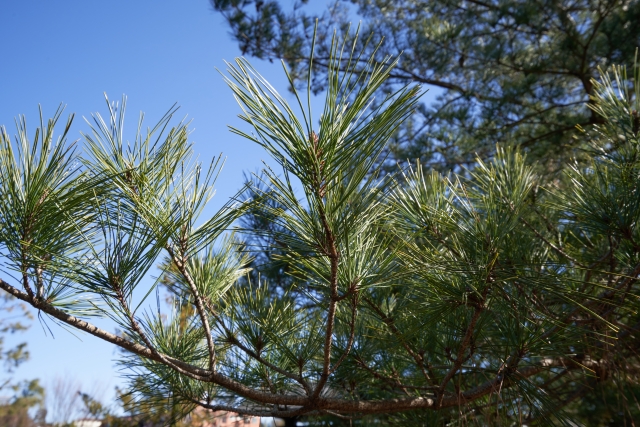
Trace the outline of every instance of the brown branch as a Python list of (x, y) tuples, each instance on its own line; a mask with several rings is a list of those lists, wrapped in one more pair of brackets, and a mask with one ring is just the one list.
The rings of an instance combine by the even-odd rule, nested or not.
[[(458, 371), (465, 361), (471, 357), (473, 350), (472, 340), (475, 327), (480, 315), (484, 309), (484, 302), (477, 304), (475, 309), (457, 353), (453, 366), (445, 376), (441, 382), (438, 392), (438, 405), (440, 405), (444, 397), (444, 391), (448, 383)], [(472, 347), (467, 356), (465, 357), (464, 353), (466, 352), (470, 345)]]
[(529, 139), (519, 144), (520, 147), (526, 148), (530, 146), (538, 140), (545, 139), (553, 135), (567, 131), (571, 130), (576, 129), (577, 126), (586, 127), (586, 126), (599, 123), (598, 119), (593, 117), (588, 120), (574, 125), (570, 125), (558, 128), (537, 136)]
[(237, 406), (218, 404), (213, 405), (201, 402), (197, 399), (187, 398), (192, 402), (204, 408), (214, 411), (219, 411), (234, 412), (242, 415), (266, 417), (272, 417), (287, 418), (310, 413), (309, 411), (304, 408), (298, 408), (290, 410), (276, 410), (254, 409), (245, 408), (241, 406)]
[[(591, 306), (602, 302), (611, 298), (620, 290), (630, 285), (639, 278), (636, 277), (640, 274), (640, 264), (637, 264), (630, 275), (621, 275), (620, 279), (625, 278), (625, 280), (621, 280), (615, 288), (604, 291), (594, 298), (587, 301), (580, 306), (575, 308), (569, 313), (564, 318), (560, 323), (565, 324), (578, 312)], [(560, 328), (560, 326), (556, 325), (540, 336), (541, 340), (545, 339), (550, 336)]]
[(201, 297), (197, 289), (197, 287), (186, 267), (186, 263), (184, 259), (179, 259), (168, 245), (166, 248), (176, 266), (187, 282), (194, 297), (194, 301), (200, 318), (202, 322), (204, 330), (209, 353), (209, 369), (211, 372), (215, 372), (215, 368), (216, 354), (211, 330)]
[[(63, 311), (56, 308), (48, 303), (30, 296), (22, 292), (0, 279), (0, 287), (13, 296), (21, 300), (63, 322), (78, 329), (111, 343), (140, 356), (163, 363), (164, 363), (151, 349), (101, 329), (85, 321), (68, 314)], [(177, 371), (194, 379), (199, 380), (204, 380), (208, 375), (208, 371), (172, 358), (168, 356), (163, 356), (174, 365)]]
[(22, 284), (28, 296), (32, 298), (34, 297), (34, 293), (29, 284), (28, 273), (27, 275), (26, 257), (24, 253), (24, 249), (23, 248), (22, 261), (22, 265), (21, 263), (22, 271)]
[[(518, 370), (516, 366), (510, 366), (495, 378), (466, 391), (452, 396), (442, 397), (437, 404), (435, 399), (427, 397), (418, 397), (402, 399), (372, 400), (349, 400), (337, 398), (312, 398), (295, 395), (282, 395), (255, 390), (221, 374), (197, 367), (168, 356), (164, 356), (184, 374), (198, 381), (212, 382), (247, 399), (264, 404), (296, 406), (300, 408), (285, 412), (290, 416), (324, 410), (342, 413), (365, 413), (369, 414), (397, 412), (418, 409), (438, 409), (462, 405), (515, 384), (511, 378), (515, 375), (522, 380), (554, 367), (562, 367), (569, 369), (598, 371), (604, 368), (598, 361), (585, 357), (580, 359), (564, 358), (546, 358), (535, 364)], [(149, 348), (110, 333), (60, 310), (45, 302), (34, 299), (0, 279), (0, 287), (15, 297), (67, 324), (148, 359), (163, 363)], [(243, 408), (227, 407), (235, 412), (248, 415), (255, 412)]]
[(555, 251), (572, 262), (576, 265), (583, 268), (588, 268), (588, 266), (584, 265), (561, 249), (560, 247), (554, 244), (546, 238), (527, 221), (521, 217), (520, 220), (524, 225), (535, 233), (537, 237), (550, 247)]
[[(103, 340), (112, 343), (139, 356), (161, 363), (164, 363), (148, 348), (101, 329), (92, 324), (68, 314), (46, 302), (37, 300), (12, 286), (0, 278), (0, 288), (17, 298), (28, 303), (35, 308), (79, 330), (86, 332)], [(195, 366), (163, 354), (163, 357), (170, 361), (176, 371), (195, 380), (205, 382), (212, 382), (246, 398), (268, 404), (293, 405), (301, 406), (306, 403), (306, 399), (300, 396), (271, 394), (255, 390), (224, 375)]]
[[(275, 365), (261, 357), (261, 356), (235, 339), (230, 342), (235, 346), (257, 361), (279, 373), (301, 384), (306, 391), (308, 395), (311, 395), (311, 389), (306, 380), (300, 375), (296, 375), (285, 370)], [(213, 308), (211, 303), (208, 299), (204, 299), (205, 303), (218, 323), (229, 337), (233, 336), (232, 331), (225, 325), (223, 321)]]
[(354, 340), (355, 336), (355, 327), (357, 315), (357, 307), (358, 299), (356, 293), (352, 297), (352, 314), (350, 322), (350, 334), (346, 349), (340, 357), (338, 361), (334, 364), (329, 373), (329, 375), (333, 374), (339, 367), (343, 362), (349, 354), (353, 345)]
[(422, 355), (414, 351), (408, 344), (394, 323), (394, 319), (388, 316), (375, 304), (368, 298), (364, 297), (364, 301), (368, 304), (387, 326), (395, 336), (399, 339), (401, 344), (405, 349), (409, 355), (413, 358), (423, 374), (424, 378), (430, 381), (432, 380), (426, 371), (424, 365), (424, 360)]
[(317, 400), (330, 375), (330, 366), (333, 329), (335, 325), (335, 315), (337, 303), (340, 297), (338, 293), (338, 273), (339, 255), (336, 243), (335, 236), (328, 223), (322, 199), (322, 184), (320, 180), (317, 184), (317, 190), (319, 198), (320, 207), (319, 211), (320, 217), (325, 234), (325, 239), (326, 243), (325, 248), (326, 254), (329, 258), (331, 266), (330, 281), (330, 298), (324, 346), (323, 363), (322, 373), (312, 396), (312, 400)]
[(376, 378), (386, 382), (394, 387), (399, 388), (406, 392), (406, 389), (423, 390), (431, 391), (438, 390), (439, 387), (435, 386), (418, 386), (401, 383), (397, 378), (388, 377), (377, 372), (372, 368), (367, 365), (360, 357), (356, 357), (355, 361), (368, 372)]

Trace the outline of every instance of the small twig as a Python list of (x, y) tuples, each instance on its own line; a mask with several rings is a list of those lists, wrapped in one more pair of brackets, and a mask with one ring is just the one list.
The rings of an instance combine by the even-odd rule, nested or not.
[(414, 360), (427, 381), (432, 381), (424, 366), (424, 359), (422, 355), (416, 352), (411, 348), (395, 325), (393, 319), (389, 317), (375, 304), (369, 299), (365, 297), (364, 300), (370, 308), (372, 308), (381, 319), (398, 339), (407, 352)]
[(187, 282), (194, 297), (194, 299), (198, 313), (203, 325), (204, 330), (209, 353), (209, 369), (211, 372), (215, 372), (215, 366), (216, 356), (214, 343), (207, 315), (203, 305), (202, 298), (198, 292), (197, 287), (185, 265), (186, 263), (184, 259), (179, 259), (170, 246), (166, 246), (166, 249), (180, 272)]
[(438, 390), (440, 388), (437, 386), (418, 386), (401, 383), (397, 378), (388, 377), (381, 374), (376, 371), (367, 365), (360, 357), (356, 357), (355, 361), (362, 367), (375, 377), (381, 380), (386, 382), (395, 387), (402, 389), (408, 394), (407, 389), (421, 390), (430, 391)]
[[(261, 357), (261, 356), (242, 344), (237, 339), (233, 339), (231, 344), (239, 348), (249, 356), (259, 362), (271, 369), (301, 384), (305, 390), (310, 395), (311, 393), (311, 388), (305, 379), (300, 374), (299, 376), (282, 369)], [(227, 336), (232, 337), (233, 335), (232, 331), (225, 325), (223, 321), (213, 308), (209, 299), (204, 299), (205, 303), (218, 323), (223, 329)]]
[(568, 254), (559, 247), (547, 239), (539, 232), (527, 221), (521, 217), (520, 219), (522, 223), (534, 232), (539, 239), (540, 239), (555, 251), (572, 262), (576, 265), (583, 268), (587, 269), (588, 267), (577, 260), (573, 257)]
[[(442, 380), (438, 392), (436, 407), (440, 405), (444, 396), (444, 391), (448, 383), (458, 371), (465, 361), (471, 357), (473, 353), (473, 345), (472, 340), (475, 327), (480, 315), (484, 310), (484, 303), (477, 305), (475, 309), (466, 331), (455, 358), (453, 367), (449, 371)], [(464, 354), (467, 350), (471, 346), (472, 348), (466, 357)]]
[(346, 349), (345, 350), (340, 357), (338, 361), (334, 364), (329, 373), (329, 375), (333, 374), (339, 367), (350, 353), (354, 341), (355, 333), (355, 327), (357, 315), (357, 307), (358, 299), (355, 293), (352, 297), (352, 314), (350, 322), (350, 334)]
[(323, 360), (322, 373), (312, 396), (312, 400), (318, 399), (324, 386), (328, 380), (330, 373), (330, 366), (333, 331), (335, 324), (335, 319), (336, 307), (340, 297), (338, 293), (338, 276), (339, 254), (336, 243), (336, 238), (328, 222), (322, 201), (322, 193), (321, 185), (319, 182), (317, 190), (319, 198), (319, 214), (325, 234), (325, 249), (326, 254), (329, 258), (331, 266), (330, 281), (330, 299), (325, 336)]

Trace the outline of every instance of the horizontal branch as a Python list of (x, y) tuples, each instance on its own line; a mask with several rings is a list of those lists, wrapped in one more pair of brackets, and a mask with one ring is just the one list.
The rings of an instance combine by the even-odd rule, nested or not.
[[(153, 354), (152, 350), (140, 344), (132, 342), (126, 339), (97, 327), (97, 326), (71, 315), (53, 306), (45, 301), (36, 299), (19, 290), (0, 279), (0, 287), (13, 296), (21, 300), (26, 302), (35, 308), (77, 329), (88, 333), (103, 340), (111, 343), (140, 356), (149, 359), (163, 363)], [(183, 371), (183, 373), (197, 380), (206, 380), (209, 376), (211, 372), (170, 357), (165, 355), (165, 357)]]
[[(546, 358), (535, 364), (521, 369), (513, 367), (510, 375), (499, 375), (495, 378), (457, 395), (444, 397), (438, 405), (435, 397), (396, 398), (381, 400), (353, 400), (334, 398), (266, 393), (249, 387), (221, 374), (197, 367), (166, 355), (161, 355), (172, 363), (171, 367), (195, 380), (214, 383), (244, 398), (262, 405), (277, 405), (293, 407), (285, 410), (251, 409), (241, 406), (209, 405), (199, 402), (197, 403), (205, 408), (231, 411), (246, 415), (293, 416), (324, 411), (331, 411), (343, 414), (366, 414), (398, 412), (421, 409), (438, 409), (463, 405), (516, 384), (513, 378), (522, 380), (554, 367), (561, 367), (571, 370), (585, 369), (595, 371), (602, 368), (599, 362), (586, 357), (580, 359), (570, 358)], [(33, 298), (0, 279), (0, 288), (17, 298), (69, 325), (118, 346), (142, 357), (161, 363), (164, 363), (151, 349), (101, 329), (81, 319), (72, 316), (44, 301)]]

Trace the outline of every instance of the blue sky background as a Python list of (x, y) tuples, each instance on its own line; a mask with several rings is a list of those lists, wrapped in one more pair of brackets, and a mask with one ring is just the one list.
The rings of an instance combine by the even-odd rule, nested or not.
[[(0, 50), (2, 57), (0, 76), (0, 123), (6, 126), (10, 135), (15, 134), (14, 117), (24, 113), (30, 129), (36, 129), (39, 103), (42, 107), (45, 118), (52, 115), (60, 103), (66, 105), (63, 123), (68, 113), (77, 113), (71, 135), (73, 139), (80, 139), (80, 132), (89, 129), (82, 119), (97, 111), (106, 115), (105, 91), (112, 100), (119, 100), (124, 93), (128, 98), (128, 136), (133, 139), (139, 111), (145, 111), (147, 124), (152, 126), (176, 101), (181, 107), (177, 116), (191, 118), (192, 138), (201, 161), (206, 163), (222, 152), (228, 158), (217, 185), (217, 193), (211, 208), (219, 207), (241, 187), (244, 172), (258, 171), (265, 156), (259, 147), (229, 132), (227, 124), (247, 128), (236, 116), (241, 111), (216, 69), (225, 69), (224, 59), (230, 61), (240, 53), (220, 15), (214, 13), (207, 0), (105, 1), (88, 0), (22, 1), (2, 1), (0, 33)], [(114, 386), (124, 384), (113, 364), (116, 353), (113, 346), (88, 335), (73, 335), (48, 321), (53, 337), (35, 320), (28, 332), (7, 339), (7, 344), (28, 340), (31, 359), (15, 372), (14, 379), (40, 378), (45, 386), (58, 377), (80, 380), (88, 391), (96, 384), (105, 390), (104, 399), (112, 399)], [(250, 60), (256, 67), (278, 90), (289, 98), (285, 77), (278, 63)], [(97, 322), (108, 329), (114, 330), (107, 322)], [(314, 0), (316, 6), (322, 6), (326, 0)], [(293, 1), (283, 0), (285, 6)]]

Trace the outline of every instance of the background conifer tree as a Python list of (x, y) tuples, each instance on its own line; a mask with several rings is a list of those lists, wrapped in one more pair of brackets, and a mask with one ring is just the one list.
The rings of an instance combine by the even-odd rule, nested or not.
[[(591, 80), (599, 77), (598, 67), (608, 67), (614, 64), (631, 65), (640, 41), (640, 2), (636, 0), (525, 1), (505, 0), (435, 0), (331, 0), (318, 7), (318, 2), (298, 1), (292, 4), (275, 0), (211, 0), (213, 7), (225, 17), (243, 54), (265, 59), (284, 59), (291, 68), (294, 79), (304, 86), (307, 61), (312, 43), (315, 20), (319, 19), (313, 89), (317, 91), (327, 87), (328, 53), (333, 30), (353, 34), (357, 22), (361, 20), (362, 32), (384, 41), (375, 52), (377, 59), (400, 55), (399, 62), (381, 92), (412, 82), (418, 82), (438, 93), (435, 103), (421, 103), (411, 118), (404, 123), (389, 145), (391, 168), (399, 161), (418, 158), (423, 165), (446, 171), (474, 164), (476, 156), (486, 160), (495, 154), (495, 144), (519, 146), (530, 162), (539, 161), (545, 173), (558, 171), (573, 158), (583, 154), (583, 138), (574, 138), (576, 125), (586, 128), (604, 121), (588, 104), (595, 91)], [(370, 45), (367, 54), (374, 53), (374, 46)]]

